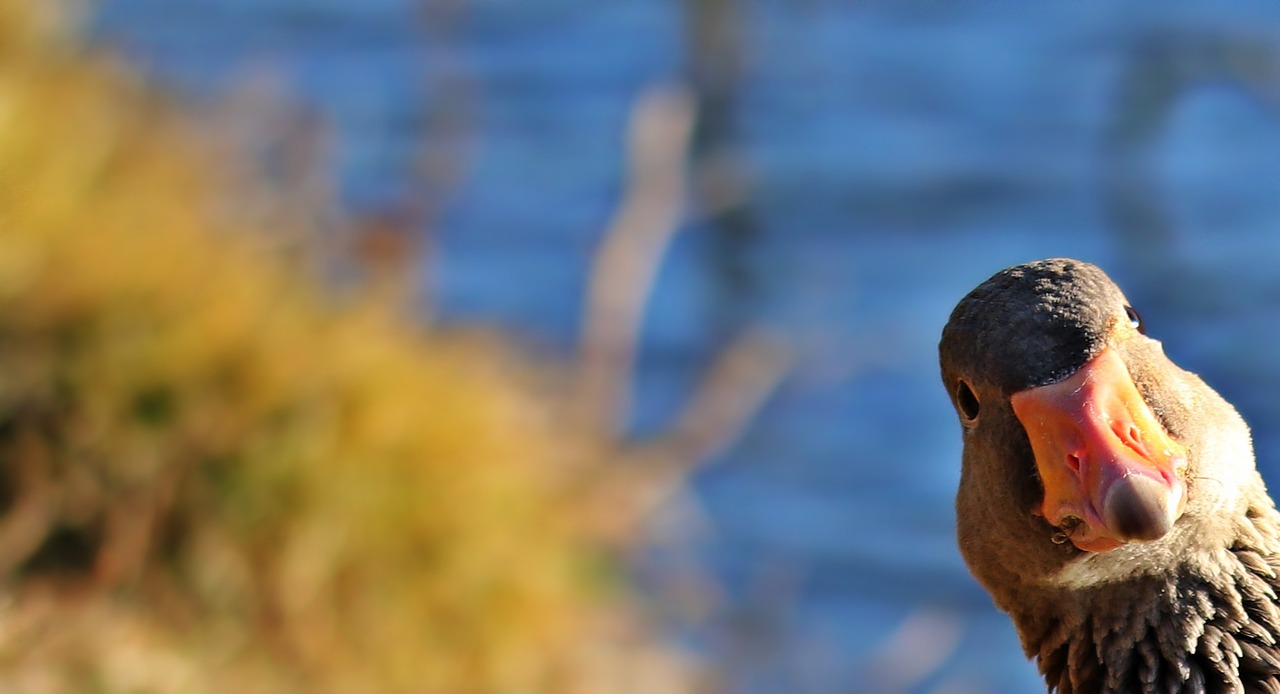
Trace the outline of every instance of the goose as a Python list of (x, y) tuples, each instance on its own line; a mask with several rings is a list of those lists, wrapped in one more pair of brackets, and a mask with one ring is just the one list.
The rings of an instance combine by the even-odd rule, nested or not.
[(961, 424), (963, 449), (956, 507), (958, 545), (968, 569), (1014, 623), (1027, 658), (1034, 659), (1050, 693), (1280, 692), (1280, 517), (1256, 468), (1249, 429), (1234, 408), (1196, 375), (1178, 367), (1165, 355), (1160, 342), (1147, 336), (1141, 318), (1114, 282), (1098, 266), (1057, 257), (1002, 269), (958, 302), (942, 332), (939, 348), (941, 376)]

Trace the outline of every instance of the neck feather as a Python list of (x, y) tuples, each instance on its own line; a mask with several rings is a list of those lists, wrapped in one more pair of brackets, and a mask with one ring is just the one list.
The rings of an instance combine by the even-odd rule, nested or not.
[(1254, 510), (1238, 540), (1229, 547), (1199, 552), (1170, 571), (1077, 588), (1058, 587), (1047, 592), (1031, 610), (1012, 612), (1029, 655), (1035, 657), (1050, 689), (1065, 694), (1085, 692), (1148, 693), (1197, 692), (1280, 692), (1280, 557), (1276, 550), (1275, 530), (1280, 517), (1269, 507)]

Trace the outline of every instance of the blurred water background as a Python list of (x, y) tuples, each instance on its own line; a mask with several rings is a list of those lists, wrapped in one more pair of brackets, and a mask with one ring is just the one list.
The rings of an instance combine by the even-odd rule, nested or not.
[(700, 106), (688, 203), (644, 316), (628, 434), (641, 439), (671, 421), (717, 353), (748, 328), (780, 335), (795, 355), (794, 368), (742, 434), (695, 472), (683, 493), (654, 516), (633, 576), (670, 639), (711, 662), (734, 692), (1028, 692), (1041, 687), (1005, 618), (969, 577), (954, 546), (952, 498), (958, 475), (959, 431), (936, 379), (935, 340), (955, 300), (998, 268), (1030, 259), (1066, 255), (1098, 262), (1126, 289), (1172, 357), (1222, 391), (1253, 425), (1263, 472), (1280, 487), (1280, 361), (1272, 348), (1280, 337), (1280, 128), (1280, 6), (1270, 3), (1043, 3), (664, 0), (364, 0), (105, 0), (95, 8), (88, 35), (200, 109), (213, 108), (250, 83), (269, 83), (294, 109), (333, 134), (331, 164), (347, 214), (411, 226), (425, 322), (497, 324), (540, 352), (568, 357), (576, 347), (592, 261), (624, 193), (627, 123), (638, 96), (655, 85), (687, 84)]

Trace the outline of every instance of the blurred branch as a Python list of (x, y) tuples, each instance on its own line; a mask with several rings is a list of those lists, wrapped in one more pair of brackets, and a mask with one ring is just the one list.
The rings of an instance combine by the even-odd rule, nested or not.
[(697, 103), (697, 115), (692, 144), (695, 192), (702, 214), (712, 217), (723, 217), (718, 225), (731, 232), (755, 231), (750, 220), (732, 215), (746, 202), (748, 186), (742, 175), (742, 166), (733, 152), (737, 129), (735, 114), (744, 65), (741, 6), (729, 0), (686, 0), (688, 71)]
[[(225, 162), (221, 184), (228, 188), (227, 201), (223, 213), (241, 226), (272, 229), (273, 233), (262, 239), (300, 256), (302, 260), (318, 271), (326, 256), (333, 257), (332, 232), (339, 220), (332, 175), (333, 141), (324, 121), (287, 98), (284, 78), (267, 67), (248, 73), (200, 114), (203, 132), (211, 139), (210, 154)], [(290, 205), (280, 205), (280, 200), (290, 200)]]
[(608, 470), (601, 518), (606, 537), (634, 539), (633, 526), (678, 487), (690, 469), (736, 437), (790, 368), (790, 355), (782, 341), (755, 329), (737, 338), (719, 356), (673, 425), (653, 439), (639, 444), (623, 444), (644, 310), (663, 254), (678, 228), (687, 179), (685, 162), (695, 115), (693, 95), (683, 88), (664, 87), (643, 94), (634, 108), (628, 139), (628, 185), (620, 210), (606, 233), (592, 269), (587, 295), (575, 405), (579, 420), (589, 430), (621, 447), (627, 457), (641, 459)]
[(593, 266), (587, 292), (576, 399), (580, 419), (591, 430), (617, 437), (628, 418), (631, 380), (643, 313), (661, 258), (678, 227), (686, 185), (685, 158), (694, 117), (694, 105), (691, 94), (683, 88), (669, 87), (652, 89), (640, 97), (632, 113), (627, 146), (628, 174), (623, 203), (605, 235)]
[(434, 229), (447, 202), (461, 187), (469, 173), (479, 135), (477, 127), (481, 94), (479, 83), (458, 57), (465, 54), (458, 46), (458, 26), (467, 5), (460, 0), (422, 0), (421, 24), (430, 46), (430, 63), (435, 66), (433, 70), (424, 71), (427, 76), (424, 93), (436, 102), (433, 107), (425, 109), (425, 119), (423, 145), (419, 150), (414, 170), (423, 189), (424, 199), (431, 202), (422, 213), (428, 229)]
[(48, 446), (30, 426), (22, 418), (14, 424), (16, 440), (8, 454), (10, 471), (6, 483), (5, 495), (14, 501), (0, 519), (0, 575), (11, 575), (14, 570), (35, 553), (45, 539), (57, 513), (56, 488), (49, 479), (50, 456)]
[(421, 96), (413, 142), (414, 156), (405, 175), (405, 190), (369, 209), (355, 212), (346, 227), (351, 239), (347, 252), (363, 276), (366, 289), (385, 301), (413, 308), (412, 314), (419, 318), (430, 312), (430, 297), (420, 300), (416, 293), (428, 289), (428, 257), (444, 209), (466, 181), (475, 150), (480, 94), (478, 83), (458, 61), (457, 26), (466, 5), (455, 0), (421, 0), (418, 6), (419, 26), (424, 37)]
[[(422, 68), (423, 80), (415, 156), (407, 173), (407, 189), (396, 198), (357, 215), (349, 227), (353, 233), (351, 251), (372, 291), (398, 303), (412, 302), (415, 290), (426, 289), (427, 258), (444, 209), (466, 181), (478, 137), (480, 89), (478, 83), (458, 61), (456, 29), (466, 5), (455, 0), (420, 0), (419, 23), (426, 42)], [(420, 316), (431, 308), (429, 296), (424, 302), (414, 302), (415, 315)]]
[(713, 365), (709, 374), (670, 430), (653, 444), (676, 469), (676, 474), (682, 474), (689, 465), (715, 455), (728, 442), (736, 439), (749, 419), (757, 413), (792, 366), (791, 351), (775, 336), (756, 331), (740, 337), (727, 348)]
[(738, 114), (747, 59), (743, 5), (729, 0), (685, 0), (687, 73), (696, 95), (698, 117), (695, 125), (691, 153), (692, 189), (697, 215), (709, 228), (715, 249), (711, 256), (719, 287), (716, 330), (722, 334), (734, 333), (750, 321), (758, 282), (749, 264), (747, 251), (760, 235), (760, 224), (751, 204), (753, 183), (750, 170), (741, 154)]
[(597, 530), (606, 541), (625, 546), (637, 540), (635, 527), (677, 492), (695, 466), (708, 459), (737, 437), (791, 368), (792, 356), (785, 344), (773, 336), (757, 331), (739, 338), (721, 354), (671, 428), (649, 441), (624, 447), (621, 463), (605, 469), (600, 500), (604, 507), (595, 511)]
[[(385, 198), (342, 210), (335, 190), (332, 131), (319, 117), (285, 97), (288, 84), (268, 68), (252, 72), (214, 105), (211, 132), (218, 133), (214, 149), (229, 149), (238, 155), (226, 158), (242, 167), (226, 177), (231, 185), (240, 184), (230, 197), (236, 203), (231, 213), (241, 220), (275, 231), (270, 237), (300, 253), (321, 275), (353, 277), (359, 287), (377, 300), (407, 309), (411, 306), (419, 319), (431, 302), (418, 302), (417, 291), (425, 287), (426, 258), (442, 212), (467, 179), (477, 140), (479, 85), (459, 59), (456, 32), (465, 4), (450, 0), (420, 0), (418, 16), (423, 35), (420, 98), (406, 134), (412, 155), (404, 171), (396, 171), (403, 186)], [(278, 204), (281, 199), (292, 201), (288, 207)]]
[(94, 580), (101, 587), (126, 586), (136, 584), (142, 577), (154, 543), (161, 535), (160, 530), (177, 497), (180, 473), (176, 470), (168, 470), (146, 485), (139, 485), (133, 489), (109, 495), (104, 500), (105, 508), (101, 546), (97, 554), (93, 568)]
[(954, 655), (961, 645), (964, 631), (962, 622), (955, 616), (939, 610), (926, 608), (915, 610), (906, 616), (894, 631), (879, 644), (868, 659), (867, 678), (873, 685), (872, 690), (888, 694), (917, 691), (926, 680), (935, 673)]

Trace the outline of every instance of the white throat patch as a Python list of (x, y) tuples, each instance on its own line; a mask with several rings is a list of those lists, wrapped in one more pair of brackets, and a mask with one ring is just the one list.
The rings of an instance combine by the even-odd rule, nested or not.
[(1228, 565), (1232, 563), (1230, 550), (1224, 546), (1211, 546), (1196, 536), (1195, 524), (1176, 526), (1167, 536), (1155, 542), (1124, 545), (1112, 551), (1103, 553), (1086, 553), (1072, 560), (1044, 580), (1048, 585), (1073, 590), (1089, 588), (1128, 580), (1141, 576), (1168, 572), (1171, 567), (1189, 563), (1207, 567)]
[(1047, 583), (1052, 586), (1073, 590), (1078, 590), (1127, 580), (1148, 573), (1159, 565), (1156, 557), (1151, 556), (1152, 546), (1126, 545), (1106, 553), (1086, 553), (1069, 562), (1055, 574), (1048, 577)]

